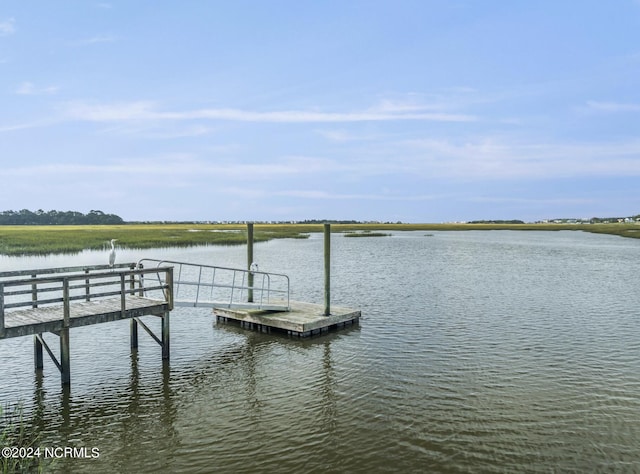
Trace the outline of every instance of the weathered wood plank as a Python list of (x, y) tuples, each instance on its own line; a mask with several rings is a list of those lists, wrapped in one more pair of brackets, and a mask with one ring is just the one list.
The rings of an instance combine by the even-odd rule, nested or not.
[[(78, 302), (70, 306), (69, 325), (74, 327), (132, 318), (147, 315), (163, 315), (168, 309), (168, 302), (132, 295), (127, 295), (125, 299), (126, 311), (122, 313), (122, 302), (120, 297), (98, 300)], [(5, 338), (58, 330), (63, 327), (64, 315), (63, 307), (58, 305), (11, 311), (5, 312)]]

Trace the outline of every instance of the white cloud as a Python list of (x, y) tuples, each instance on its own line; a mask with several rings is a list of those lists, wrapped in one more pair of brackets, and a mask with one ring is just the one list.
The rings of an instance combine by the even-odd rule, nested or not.
[(634, 103), (603, 102), (593, 101), (588, 101), (587, 105), (590, 109), (598, 111), (611, 112), (640, 112), (640, 104)]
[(362, 200), (385, 201), (427, 201), (441, 198), (443, 196), (437, 195), (397, 195), (381, 193), (365, 194), (360, 194), (356, 193), (352, 194), (330, 192), (314, 190), (291, 190), (289, 191), (280, 191), (272, 192), (269, 194), (279, 196), (306, 199), (337, 200)]
[(486, 138), (457, 144), (453, 141), (429, 139), (408, 141), (404, 142), (410, 156), (397, 161), (396, 166), (401, 167), (407, 173), (427, 175), (433, 177), (447, 177), (459, 179), (498, 179), (525, 178), (542, 179), (583, 176), (640, 176), (640, 141), (604, 143), (580, 143), (566, 144), (544, 143), (523, 143), (511, 142), (497, 138)]
[(356, 141), (368, 141), (375, 140), (381, 138), (379, 135), (369, 134), (356, 134), (346, 130), (337, 130), (316, 130), (315, 132), (326, 139), (330, 141), (342, 143)]
[(52, 86), (37, 88), (33, 83), (29, 82), (22, 82), (15, 91), (16, 94), (21, 95), (32, 95), (53, 94), (58, 91), (58, 87)]
[(119, 39), (117, 36), (108, 34), (109, 35), (97, 35), (92, 37), (79, 40), (75, 44), (80, 46), (85, 45), (89, 45), (103, 43), (112, 43), (118, 41)]
[(229, 108), (199, 109), (187, 111), (171, 112), (158, 111), (154, 103), (141, 101), (125, 103), (103, 104), (72, 103), (67, 104), (66, 113), (67, 117), (78, 120), (103, 122), (133, 120), (214, 120), (271, 123), (331, 123), (377, 121), (392, 121), (413, 120), (455, 122), (468, 122), (477, 120), (474, 116), (462, 114), (438, 113), (413, 111), (409, 112), (401, 111), (368, 110), (351, 112), (324, 112), (309, 110), (253, 111)]
[(115, 175), (119, 177), (132, 176), (165, 177), (169, 179), (184, 178), (198, 180), (202, 178), (235, 179), (246, 181), (258, 181), (295, 175), (315, 175), (321, 172), (332, 172), (343, 168), (342, 164), (332, 160), (309, 157), (287, 157), (269, 162), (251, 163), (239, 163), (232, 161), (210, 161), (197, 158), (187, 153), (174, 153), (145, 158), (114, 159), (103, 163), (88, 164), (82, 163), (49, 163), (27, 166), (3, 167), (3, 176), (61, 176), (78, 178), (84, 175), (93, 180), (95, 176), (105, 177)]
[(10, 18), (10, 19), (2, 21), (0, 21), (0, 36), (8, 36), (14, 33), (15, 33), (16, 29), (15, 24), (15, 20), (14, 18)]

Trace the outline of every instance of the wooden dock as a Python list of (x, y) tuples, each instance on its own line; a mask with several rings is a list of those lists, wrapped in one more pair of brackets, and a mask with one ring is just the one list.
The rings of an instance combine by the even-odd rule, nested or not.
[[(144, 259), (137, 263), (0, 272), (0, 339), (32, 335), (34, 339), (34, 359), (36, 371), (43, 369), (43, 352), (47, 352), (60, 372), (63, 386), (70, 384), (70, 346), (69, 333), (71, 328), (126, 319), (130, 320), (130, 343), (132, 352), (137, 350), (139, 325), (161, 346), (163, 359), (169, 359), (169, 324), (170, 312), (176, 305), (194, 307), (212, 307), (219, 323), (237, 323), (242, 327), (266, 332), (279, 331), (295, 337), (306, 337), (327, 332), (332, 329), (358, 324), (361, 314), (359, 310), (330, 306), (330, 224), (324, 225), (325, 305), (290, 301), (290, 285), (288, 275), (259, 271), (253, 260), (253, 224), (248, 223), (247, 268), (242, 269), (154, 259)], [(156, 335), (139, 318), (150, 315), (161, 317), (161, 335)], [(59, 337), (59, 358), (43, 339), (43, 333), (51, 333)], [(174, 267), (178, 271), (174, 282)]]
[(279, 331), (295, 337), (307, 337), (323, 333), (335, 328), (340, 328), (358, 323), (361, 316), (361, 311), (342, 307), (332, 306), (330, 315), (324, 315), (324, 306), (311, 303), (291, 301), (289, 311), (268, 311), (244, 309), (215, 308), (214, 312), (218, 323), (235, 323), (245, 328), (265, 332)]
[[(136, 350), (138, 346), (138, 324), (162, 347), (162, 358), (169, 359), (169, 314), (173, 307), (173, 267), (147, 269), (137, 268), (135, 264), (121, 264), (113, 267), (107, 266), (76, 267), (20, 271), (0, 273), (0, 339), (34, 335), (34, 361), (36, 370), (43, 370), (43, 348), (47, 352), (60, 372), (63, 385), (70, 384), (70, 347), (69, 332), (71, 328), (126, 319), (131, 320), (131, 349)], [(158, 338), (139, 318), (148, 314), (162, 318), (162, 334)], [(47, 331), (59, 337), (59, 358), (48, 345), (43, 337)], [(145, 281), (144, 276), (152, 277)]]

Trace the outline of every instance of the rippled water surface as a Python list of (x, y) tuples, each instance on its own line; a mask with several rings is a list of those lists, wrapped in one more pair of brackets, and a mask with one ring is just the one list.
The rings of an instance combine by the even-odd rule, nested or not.
[[(574, 232), (463, 232), (399, 232), (384, 238), (346, 238), (334, 234), (332, 241), (332, 302), (363, 310), (360, 326), (304, 341), (217, 325), (209, 310), (178, 308), (171, 315), (171, 362), (163, 367), (160, 348), (142, 332), (138, 354), (130, 355), (128, 321), (71, 330), (71, 393), (61, 390), (58, 371), (47, 358), (42, 379), (33, 376), (33, 339), (26, 337), (0, 341), (0, 393), (5, 403), (20, 401), (42, 430), (42, 445), (99, 447), (100, 458), (59, 460), (53, 467), (61, 472), (266, 472), (640, 472), (640, 271), (640, 240)], [(255, 245), (254, 253), (261, 270), (289, 273), (294, 299), (323, 302), (322, 235), (314, 235), (308, 240), (279, 240)], [(133, 261), (146, 256), (241, 267), (247, 264), (244, 246), (119, 252), (119, 261)], [(0, 258), (2, 270), (103, 262), (107, 255), (88, 253), (77, 256), (40, 259)]]

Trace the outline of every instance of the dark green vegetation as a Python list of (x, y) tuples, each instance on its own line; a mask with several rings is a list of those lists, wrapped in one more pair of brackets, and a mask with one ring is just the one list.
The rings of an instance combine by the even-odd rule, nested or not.
[(41, 209), (34, 212), (25, 209), (18, 211), (9, 210), (0, 212), (0, 225), (103, 225), (124, 224), (123, 218), (113, 214), (107, 214), (98, 210), (92, 210), (86, 215), (76, 211), (59, 211), (53, 210), (45, 212)]
[[(110, 239), (118, 239), (118, 246), (124, 248), (138, 248), (181, 247), (201, 245), (241, 245), (246, 243), (246, 225), (238, 224), (131, 224), (127, 225), (27, 226), (0, 226), (0, 254), (11, 255), (33, 255), (53, 253), (75, 253), (86, 249), (105, 250)], [(359, 237), (385, 235), (389, 231), (448, 231), (493, 230), (551, 231), (572, 230), (618, 235), (625, 237), (640, 238), (640, 225), (631, 223), (617, 223), (613, 224), (332, 224), (332, 232), (349, 233)], [(254, 241), (259, 242), (279, 238), (306, 238), (310, 232), (323, 232), (323, 224), (254, 224)]]

